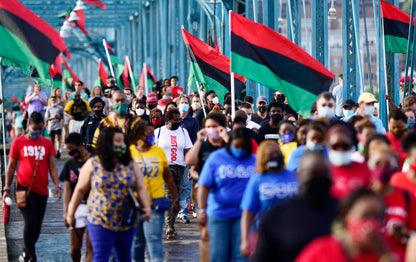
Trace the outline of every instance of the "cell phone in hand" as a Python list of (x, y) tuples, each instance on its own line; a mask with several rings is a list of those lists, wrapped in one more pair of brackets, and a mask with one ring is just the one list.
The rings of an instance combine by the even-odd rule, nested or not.
[(140, 207), (139, 201), (137, 199), (132, 189), (133, 188), (128, 188), (128, 192), (130, 196), (131, 197), (134, 204), (136, 208), (137, 209), (141, 208)]

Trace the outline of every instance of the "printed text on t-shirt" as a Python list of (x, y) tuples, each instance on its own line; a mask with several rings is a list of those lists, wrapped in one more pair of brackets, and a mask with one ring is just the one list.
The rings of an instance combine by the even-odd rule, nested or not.
[(171, 143), (171, 162), (173, 162), (177, 160), (177, 140), (176, 136), (171, 135), (170, 137)]
[(23, 147), (24, 153), (24, 157), (26, 157), (31, 156), (29, 157), (35, 156), (35, 159), (38, 160), (43, 160), (43, 156), (45, 156), (45, 148), (42, 146), (25, 146)]
[(221, 179), (230, 178), (247, 178), (251, 177), (252, 174), (254, 174), (254, 167), (251, 166), (247, 167), (243, 165), (239, 165), (236, 167), (232, 165), (221, 165), (219, 168), (219, 176)]

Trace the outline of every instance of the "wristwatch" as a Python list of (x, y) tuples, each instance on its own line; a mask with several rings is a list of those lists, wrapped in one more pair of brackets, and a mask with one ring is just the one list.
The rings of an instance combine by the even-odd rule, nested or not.
[(178, 196), (177, 198), (173, 199), (173, 201), (174, 203), (179, 201), (179, 200)]

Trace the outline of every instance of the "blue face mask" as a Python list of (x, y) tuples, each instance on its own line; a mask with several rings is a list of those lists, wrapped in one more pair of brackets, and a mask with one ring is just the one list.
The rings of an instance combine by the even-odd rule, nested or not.
[(152, 145), (154, 145), (155, 141), (155, 136), (153, 135), (149, 135), (151, 136), (147, 136), (146, 139), (146, 143), (151, 146)]
[(41, 137), (43, 133), (43, 129), (42, 131), (37, 131), (33, 130), (30, 126), (29, 129), (29, 134), (32, 139), (36, 139), (40, 137), (40, 135)]
[(230, 149), (229, 147), (231, 153), (234, 157), (239, 159), (243, 158), (247, 156), (247, 154), (246, 150), (238, 149), (237, 149), (232, 146), (230, 146)]
[(314, 142), (307, 140), (306, 145), (307, 148), (311, 151), (323, 151), (324, 149), (324, 147), (323, 146), (319, 144), (315, 144)]
[(295, 135), (293, 134), (295, 133), (288, 133), (284, 134), (280, 136), (281, 142), (285, 144), (290, 143), (293, 141)]
[(180, 104), (179, 106), (179, 110), (183, 113), (188, 112), (189, 108), (189, 105), (187, 104)]
[(415, 119), (411, 119), (409, 118), (407, 122), (407, 129), (411, 129), (414, 128), (415, 124), (416, 120), (415, 122)]

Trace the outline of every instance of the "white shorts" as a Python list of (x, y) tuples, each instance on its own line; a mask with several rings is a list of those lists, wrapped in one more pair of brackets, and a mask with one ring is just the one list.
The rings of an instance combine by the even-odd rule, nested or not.
[[(85, 228), (87, 225), (87, 205), (85, 204), (79, 204), (79, 205), (74, 215), (75, 219), (75, 227), (73, 228)], [(69, 209), (71, 205), (71, 203), (69, 203), (68, 208)]]
[(68, 125), (69, 121), (69, 120), (68, 116), (64, 115), (64, 125)]

